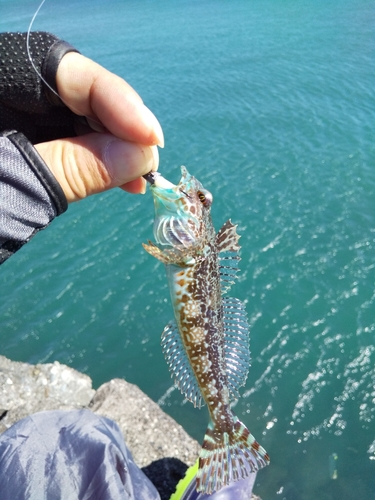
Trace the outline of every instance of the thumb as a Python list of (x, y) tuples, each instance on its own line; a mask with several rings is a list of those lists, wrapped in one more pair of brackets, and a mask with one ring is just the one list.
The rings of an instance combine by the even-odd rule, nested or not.
[(145, 182), (141, 176), (153, 170), (157, 170), (159, 161), (157, 146), (146, 146), (121, 140), (110, 134), (91, 133), (80, 137), (56, 140), (35, 145), (35, 147), (54, 175), (62, 188), (69, 203), (80, 200), (90, 195), (116, 187), (120, 187), (127, 191), (134, 193), (140, 193), (145, 191)]

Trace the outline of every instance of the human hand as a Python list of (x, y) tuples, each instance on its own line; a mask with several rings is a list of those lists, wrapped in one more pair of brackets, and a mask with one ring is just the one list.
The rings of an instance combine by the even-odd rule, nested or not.
[(64, 103), (77, 115), (86, 116), (91, 127), (99, 132), (88, 133), (88, 126), (84, 135), (37, 144), (35, 147), (54, 175), (61, 186), (69, 203), (117, 186), (131, 193), (141, 193), (145, 191), (145, 181), (141, 176), (152, 170), (157, 170), (159, 161), (157, 145), (164, 147), (163, 133), (160, 124), (152, 113), (143, 103), (139, 95), (124, 80), (108, 71), (93, 61), (75, 52), (70, 52), (63, 57), (59, 65), (56, 77), (56, 82), (59, 95)]

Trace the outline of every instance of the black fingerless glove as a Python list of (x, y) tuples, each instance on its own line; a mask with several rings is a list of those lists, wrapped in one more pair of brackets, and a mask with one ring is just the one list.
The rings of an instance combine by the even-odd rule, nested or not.
[(22, 133), (34, 144), (64, 137), (75, 136), (74, 123), (77, 116), (66, 107), (56, 94), (49, 87), (50, 85), (56, 92), (56, 75), (58, 66), (63, 56), (69, 52), (76, 51), (74, 47), (49, 33), (41, 32), (30, 32), (29, 43), (27, 48), (27, 33), (0, 33), (0, 131), (14, 129)]
[(26, 44), (27, 34), (9, 33), (0, 34), (0, 264), (4, 261), (34, 236), (36, 232), (44, 228), (57, 216), (64, 212), (67, 208), (66, 198), (59, 184), (32, 144), (75, 135), (74, 124), (76, 117), (50, 88), (56, 90), (56, 76), (58, 65), (65, 54), (75, 50), (72, 46), (48, 33), (36, 32), (30, 34), (29, 47), (30, 61)]

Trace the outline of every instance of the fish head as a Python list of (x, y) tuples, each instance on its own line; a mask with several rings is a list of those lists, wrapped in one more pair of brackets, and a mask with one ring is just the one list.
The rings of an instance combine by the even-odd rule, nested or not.
[(173, 248), (179, 250), (187, 249), (198, 246), (205, 235), (207, 222), (210, 218), (210, 209), (213, 197), (210, 192), (203, 188), (202, 184), (182, 166), (181, 169), (182, 175), (180, 181), (176, 186), (158, 174), (152, 181), (151, 190), (153, 197), (155, 210), (154, 231), (154, 236), (157, 245)]

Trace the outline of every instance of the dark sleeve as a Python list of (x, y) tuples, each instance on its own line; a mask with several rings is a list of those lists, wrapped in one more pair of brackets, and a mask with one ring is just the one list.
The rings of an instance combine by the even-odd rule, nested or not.
[(69, 52), (78, 51), (66, 42), (49, 33), (43, 32), (31, 32), (28, 41), (26, 33), (0, 33), (0, 131), (7, 130), (16, 130), (22, 133), (34, 144), (64, 137), (75, 136), (74, 124), (77, 117), (60, 99), (51, 89), (57, 90), (55, 80), (58, 66), (63, 56)]
[(0, 264), (3, 262), (27, 242), (40, 230), (44, 228), (57, 216), (64, 212), (67, 208), (67, 201), (62, 189), (49, 169), (35, 149), (23, 134), (15, 132), (0, 133)]
[(34, 148), (32, 144), (75, 135), (74, 124), (77, 117), (65, 105), (56, 94), (56, 75), (58, 66), (63, 56), (69, 52), (76, 51), (72, 46), (51, 34), (43, 32), (32, 32), (27, 43), (27, 33), (0, 33), (0, 264), (27, 242), (35, 233), (44, 228), (57, 216), (64, 212), (67, 208), (66, 198), (60, 186), (47, 166)]

